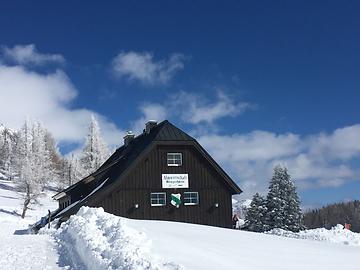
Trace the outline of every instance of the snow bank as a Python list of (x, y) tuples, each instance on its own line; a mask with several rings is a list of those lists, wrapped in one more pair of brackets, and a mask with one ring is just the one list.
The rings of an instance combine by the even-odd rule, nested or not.
[(306, 269), (333, 270), (343, 269), (352, 270), (358, 270), (359, 246), (338, 245), (317, 241), (308, 241), (257, 233), (175, 222), (150, 220), (132, 220), (105, 213), (102, 209), (83, 207), (78, 214), (73, 216), (57, 230), (53, 229), (44, 229), (42, 230), (53, 234), (57, 247), (60, 268), (82, 270), (89, 269), (140, 269), (159, 269), (214, 270), (224, 269), (281, 270), (302, 270)]
[(344, 245), (360, 246), (360, 233), (355, 233), (349, 230), (345, 229), (343, 225), (339, 224), (329, 230), (322, 228), (307, 230), (301, 231), (297, 233), (280, 229), (274, 229), (265, 233), (269, 234), (292, 238), (300, 239), (304, 239), (328, 242), (346, 244)]
[(59, 246), (59, 251), (64, 259), (60, 264), (61, 266), (69, 265), (73, 268), (78, 269), (97, 269), (95, 270), (108, 269), (181, 269), (179, 265), (171, 262), (167, 262), (154, 255), (150, 256), (151, 248), (151, 241), (147, 238), (146, 234), (127, 226), (127, 219), (115, 216), (104, 212), (103, 208), (96, 208), (82, 207), (77, 214), (73, 216), (57, 230), (51, 231)]

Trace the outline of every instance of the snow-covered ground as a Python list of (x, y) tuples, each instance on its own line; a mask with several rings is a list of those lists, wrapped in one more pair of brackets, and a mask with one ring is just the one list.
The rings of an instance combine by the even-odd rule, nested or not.
[(63, 254), (73, 255), (73, 262), (69, 261), (69, 265), (76, 265), (78, 269), (130, 269), (272, 269), (276, 270), (301, 269), (359, 269), (357, 258), (360, 251), (360, 247), (349, 246), (304, 240), (294, 239), (269, 235), (197, 225), (162, 221), (146, 221), (132, 220), (115, 216), (104, 212), (101, 208), (96, 209), (84, 207), (59, 230), (46, 230), (42, 233), (52, 234), (58, 242)]
[(20, 216), (22, 207), (21, 204), (22, 203), (20, 195), (14, 189), (13, 183), (8, 181), (0, 180), (0, 268), (5, 270), (10, 269), (18, 270), (23, 269), (59, 269), (57, 262), (58, 257), (52, 237), (45, 235), (33, 235), (25, 233), (28, 225), (33, 223), (47, 213), (47, 209), (53, 210), (57, 206), (46, 193), (40, 200), (41, 205), (33, 209), (28, 210), (26, 217), (23, 221)]
[[(18, 215), (21, 209), (21, 202), (18, 195), (13, 189), (13, 185), (6, 181), (0, 181), (0, 269), (135, 269), (224, 269), (261, 270), (266, 269), (271, 270), (306, 269), (327, 270), (336, 269), (359, 270), (358, 256), (360, 252), (360, 246), (290, 238), (273, 235), (255, 233), (197, 225), (160, 221), (150, 221), (132, 220), (115, 216), (105, 213), (102, 209), (82, 208), (78, 214), (62, 225), (61, 229), (43, 229), (39, 235), (13, 234), (17, 230), (22, 230), (48, 212), (47, 209), (54, 210), (56, 203), (52, 202), (49, 194), (41, 200), (43, 205), (33, 210), (29, 210), (27, 219), (23, 220)], [(339, 235), (347, 231), (338, 229)]]

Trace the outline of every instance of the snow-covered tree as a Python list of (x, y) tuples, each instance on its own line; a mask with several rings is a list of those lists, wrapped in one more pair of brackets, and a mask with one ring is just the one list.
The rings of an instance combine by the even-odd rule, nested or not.
[(267, 202), (266, 204), (267, 208), (266, 225), (268, 230), (275, 228), (281, 228), (286, 230), (297, 231), (301, 228), (301, 212), (299, 204), (299, 199), (294, 185), (289, 174), (288, 173), (286, 168), (279, 165), (274, 168), (274, 173), (269, 185), (269, 191), (267, 197)]
[(46, 143), (47, 139), (47, 132), (39, 122), (33, 122), (27, 119), (19, 132), (14, 153), (15, 168), (18, 174), (17, 184), (19, 191), (24, 194), (24, 200), (22, 217), (24, 217), (27, 210), (30, 204), (35, 203), (37, 198), (48, 182), (53, 180), (56, 176), (56, 171), (53, 164), (50, 150)]
[(89, 129), (89, 133), (87, 135), (85, 144), (80, 161), (84, 170), (86, 174), (90, 174), (97, 170), (104, 162), (109, 156), (109, 152), (108, 147), (105, 143), (101, 136), (100, 129), (97, 121), (93, 115), (92, 115)]
[(62, 159), (63, 159), (57, 146), (57, 144), (52, 134), (47, 130), (45, 130), (44, 140), (45, 144), (46, 151), (48, 152), (53, 169), (55, 170), (57, 174), (60, 174), (60, 172), (62, 164)]
[(237, 200), (238, 199), (233, 197), (232, 200), (233, 215), (234, 214), (235, 214), (241, 219), (245, 220), (247, 212), (250, 207), (251, 201), (251, 199), (247, 199)]
[(50, 154), (48, 150), (45, 145), (45, 131), (38, 122), (34, 122), (32, 126), (32, 159), (34, 163), (34, 175), (38, 178), (37, 181), (39, 181), (43, 190), (46, 184), (46, 183), (53, 178), (53, 172)]
[(16, 135), (15, 132), (6, 127), (2, 125), (0, 125), (0, 171), (5, 174), (9, 176), (11, 176), (12, 172), (12, 154), (15, 142)]
[(286, 222), (285, 224), (288, 230), (295, 232), (297, 232), (303, 229), (304, 227), (302, 223), (302, 212), (300, 206), (300, 200), (298, 195), (296, 191), (296, 187), (290, 177), (289, 182), (287, 188), (288, 195), (287, 198), (287, 205), (285, 209), (286, 213)]
[(64, 158), (63, 164), (62, 175), (63, 183), (62, 181), (63, 187), (68, 186), (70, 186), (83, 178), (85, 173), (78, 158), (73, 154), (71, 156), (65, 159)]
[(264, 197), (263, 197), (258, 193), (256, 193), (253, 197), (250, 206), (251, 207), (247, 209), (245, 222), (248, 229), (248, 230), (256, 232), (262, 232), (266, 230), (265, 221), (266, 214), (267, 212), (266, 201)]
[(19, 131), (19, 135), (16, 146), (16, 152), (15, 156), (16, 168), (19, 177), (17, 181), (17, 186), (19, 191), (23, 193), (24, 199), (23, 205), (22, 218), (24, 218), (27, 210), (30, 204), (36, 202), (37, 197), (40, 193), (41, 187), (39, 179), (37, 176), (37, 171), (32, 170), (37, 167), (37, 163), (34, 157), (33, 152), (33, 134), (30, 122), (27, 119), (23, 126)]

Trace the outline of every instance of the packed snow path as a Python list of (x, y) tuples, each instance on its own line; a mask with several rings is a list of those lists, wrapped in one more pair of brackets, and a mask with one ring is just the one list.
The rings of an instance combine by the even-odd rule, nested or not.
[(29, 209), (26, 217), (23, 221), (20, 216), (21, 204), (21, 200), (19, 194), (15, 192), (13, 183), (6, 181), (0, 180), (0, 269), (8, 270), (44, 269), (59, 269), (57, 264), (58, 254), (51, 236), (45, 235), (35, 235), (27, 234), (26, 230), (28, 226), (47, 212), (47, 208), (55, 206), (48, 197), (41, 198), (42, 205), (37, 207), (36, 210)]
[(59, 269), (57, 262), (57, 251), (54, 246), (52, 239), (48, 236), (44, 235), (14, 235), (14, 223), (9, 221), (9, 223), (2, 221), (0, 224), (1, 228), (0, 235), (1, 240), (0, 243), (0, 269), (12, 269), (16, 270), (23, 269)]

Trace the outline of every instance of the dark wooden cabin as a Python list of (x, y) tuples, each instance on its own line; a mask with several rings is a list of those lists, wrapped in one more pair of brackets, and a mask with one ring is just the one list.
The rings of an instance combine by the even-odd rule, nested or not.
[(132, 134), (127, 134), (124, 138), (124, 145), (117, 150), (97, 171), (54, 196), (59, 203), (60, 211), (55, 218), (59, 218), (63, 221), (76, 212), (82, 206), (103, 207), (106, 212), (129, 218), (185, 222), (230, 228), (232, 224), (232, 195), (240, 193), (241, 189), (237, 185), (213, 159), (196, 140), (166, 120), (158, 124), (154, 121), (148, 121), (143, 133), (136, 137)]

